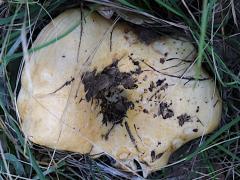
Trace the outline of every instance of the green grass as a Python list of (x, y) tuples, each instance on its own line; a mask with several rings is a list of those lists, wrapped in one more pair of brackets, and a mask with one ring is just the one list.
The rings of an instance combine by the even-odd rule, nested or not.
[[(139, 14), (144, 15), (150, 20), (155, 22), (154, 26), (146, 22), (143, 26), (148, 26), (160, 33), (180, 33), (193, 41), (195, 46), (198, 50), (196, 61), (198, 69), (196, 76), (198, 79), (200, 72), (199, 67), (203, 65), (214, 78), (219, 89), (223, 100), (223, 111), (221, 125), (218, 130), (202, 139), (202, 141), (199, 139), (187, 144), (182, 148), (194, 147), (182, 153), (176, 152), (169, 165), (164, 169), (149, 176), (156, 179), (184, 175), (183, 179), (190, 178), (188, 179), (199, 178), (216, 179), (223, 177), (227, 179), (240, 179), (240, 148), (239, 144), (240, 132), (240, 76), (240, 31), (237, 26), (240, 26), (240, 2), (229, 0), (217, 1), (219, 0), (205, 0), (201, 1), (187, 0), (154, 0), (150, 1), (144, 0), (119, 0), (112, 3), (107, 3), (93, 0), (92, 3), (84, 2), (84, 5), (89, 7), (93, 10), (99, 5), (103, 4)], [(16, 98), (15, 86), (18, 68), (23, 55), (21, 43), (21, 31), (24, 24), (27, 37), (35, 38), (41, 29), (54, 17), (64, 10), (71, 7), (80, 7), (80, 4), (75, 1), (58, 0), (54, 1), (47, 0), (43, 1), (28, 1), (14, 0), (0, 5), (0, 104), (1, 108), (0, 129), (0, 179), (13, 179), (16, 177), (23, 179), (31, 178), (36, 179), (77, 179), (82, 177), (96, 179), (123, 178), (129, 176), (117, 170), (107, 166), (109, 160), (105, 158), (98, 160), (93, 160), (87, 156), (57, 151), (55, 156), (53, 165), (48, 168), (49, 163), (51, 159), (52, 150), (47, 148), (37, 146), (30, 143), (26, 142), (24, 137), (19, 127), (19, 120), (17, 115), (15, 106)], [(69, 33), (76, 28), (78, 24), (76, 24), (58, 37), (37, 47), (31, 48), (31, 41), (29, 47), (29, 53), (36, 51), (49, 45), (64, 37)], [(182, 170), (183, 174), (175, 174)], [(161, 26), (170, 25), (163, 28)]]

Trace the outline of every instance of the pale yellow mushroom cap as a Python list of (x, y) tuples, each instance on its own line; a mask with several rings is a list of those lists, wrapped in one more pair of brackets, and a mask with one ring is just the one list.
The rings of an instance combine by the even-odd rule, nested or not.
[[(202, 68), (199, 82), (195, 78), (196, 68), (193, 63), (196, 51), (192, 44), (185, 39), (181, 38), (175, 39), (167, 36), (157, 37), (149, 43), (144, 43), (138, 36), (136, 30), (123, 23), (117, 23), (113, 26), (113, 22), (105, 19), (98, 14), (85, 11), (82, 23), (80, 10), (68, 10), (57, 17), (41, 31), (33, 45), (35, 47), (43, 44), (66, 33), (68, 29), (78, 24), (74, 30), (64, 37), (59, 39), (50, 45), (32, 53), (23, 71), (22, 78), (22, 86), (18, 98), (18, 109), (22, 122), (21, 126), (24, 133), (29, 140), (35, 143), (52, 148), (82, 153), (89, 153), (95, 157), (102, 152), (116, 159), (122, 168), (136, 170), (135, 159), (141, 165), (144, 176), (165, 166), (171, 153), (188, 141), (211, 132), (218, 126), (221, 115), (221, 100), (213, 80)], [(115, 67), (120, 74), (125, 72), (133, 78), (136, 87), (127, 89), (122, 83), (117, 86), (122, 90), (122, 96), (132, 103), (133, 107), (127, 109), (121, 123), (115, 125), (106, 139), (107, 134), (113, 125), (110, 121), (106, 124), (102, 123), (104, 116), (100, 100), (93, 97), (89, 102), (86, 98), (86, 83), (83, 83), (86, 73), (96, 71), (94, 78), (115, 63)]]

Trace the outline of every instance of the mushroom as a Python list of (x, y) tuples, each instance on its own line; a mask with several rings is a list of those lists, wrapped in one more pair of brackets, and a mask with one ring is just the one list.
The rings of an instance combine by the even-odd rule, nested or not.
[[(58, 37), (54, 43), (30, 54), (28, 65), (24, 67), (21, 82), (21, 89), (19, 93), (17, 103), (21, 121), (22, 131), (31, 142), (56, 149), (77, 152), (83, 154), (87, 153), (96, 158), (103, 154), (110, 156), (118, 162), (115, 166), (136, 172), (139, 163), (145, 177), (152, 172), (158, 170), (166, 165), (171, 154), (185, 143), (193, 139), (211, 132), (218, 126), (221, 114), (221, 100), (213, 79), (201, 67), (201, 73), (198, 79), (195, 78), (196, 70), (194, 62), (196, 51), (192, 44), (184, 38), (174, 38), (167, 36), (154, 35), (148, 32), (141, 36), (141, 32), (123, 22), (114, 23), (102, 17), (96, 13), (82, 12), (78, 9), (73, 9), (62, 13), (57, 17), (42, 30), (33, 44), (33, 48)], [(77, 23), (80, 23), (74, 30), (64, 37), (58, 38)]]

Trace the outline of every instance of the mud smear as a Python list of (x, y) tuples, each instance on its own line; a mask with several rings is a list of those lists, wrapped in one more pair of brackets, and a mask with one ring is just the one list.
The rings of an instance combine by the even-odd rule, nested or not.
[(146, 28), (138, 26), (133, 26), (133, 30), (134, 32), (138, 37), (138, 38), (140, 41), (141, 42), (147, 45), (149, 45), (153, 42), (157, 40), (158, 40), (159, 35), (158, 33), (153, 31), (153, 30), (146, 29)]
[[(108, 66), (104, 68), (102, 72), (96, 74), (96, 70), (90, 72), (86, 72), (82, 77), (82, 81), (84, 85), (84, 89), (86, 93), (86, 98), (87, 102), (94, 100), (100, 105), (101, 109), (100, 111), (103, 115), (102, 123), (106, 125), (111, 122), (112, 126), (111, 131), (116, 124), (121, 124), (128, 110), (134, 108), (134, 104), (126, 98), (123, 94), (125, 89), (133, 89), (137, 88), (136, 81), (137, 80), (132, 77), (132, 73), (120, 72), (117, 66), (119, 61), (115, 61), (115, 62)], [(107, 137), (110, 132), (106, 134), (105, 140)]]
[(170, 107), (172, 105), (171, 103), (169, 104), (165, 102), (161, 102), (159, 106), (159, 110), (158, 115), (160, 115), (164, 118), (162, 119), (172, 118), (170, 117), (174, 116), (174, 112), (173, 111)]
[(152, 162), (156, 161), (156, 160), (161, 158), (164, 153), (162, 153), (156, 154), (154, 150), (151, 151), (151, 156)]
[(192, 121), (191, 116), (185, 113), (177, 117), (179, 125), (179, 126), (183, 126), (185, 122), (187, 122)]

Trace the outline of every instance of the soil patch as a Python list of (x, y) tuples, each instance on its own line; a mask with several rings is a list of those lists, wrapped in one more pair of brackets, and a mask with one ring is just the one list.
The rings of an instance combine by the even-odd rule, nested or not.
[(101, 108), (100, 114), (101, 113), (103, 114), (103, 118), (102, 123), (106, 125), (111, 122), (113, 125), (121, 123), (126, 115), (126, 113), (129, 108), (132, 109), (134, 108), (134, 104), (130, 101), (123, 95), (124, 89), (132, 89), (137, 88), (136, 81), (137, 80), (132, 77), (132, 73), (120, 72), (117, 65), (119, 61), (115, 61), (115, 62), (108, 66), (104, 68), (102, 72), (96, 74), (96, 70), (89, 72), (84, 73), (82, 77), (82, 81), (84, 85), (84, 89), (86, 93), (86, 99), (88, 102), (95, 99), (99, 104)]

